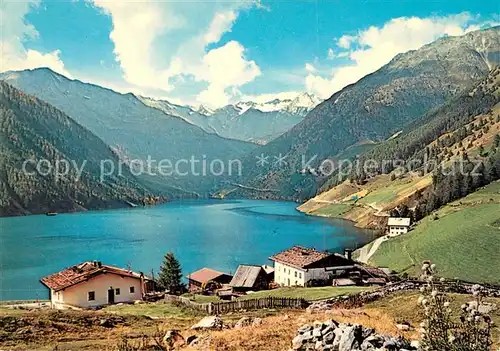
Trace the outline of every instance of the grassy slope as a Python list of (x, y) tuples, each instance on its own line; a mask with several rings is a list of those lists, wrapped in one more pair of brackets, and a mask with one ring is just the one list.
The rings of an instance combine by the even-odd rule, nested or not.
[[(391, 181), (391, 175), (380, 175), (373, 178), (363, 185), (355, 185), (345, 182), (319, 195), (298, 207), (298, 210), (313, 215), (327, 217), (341, 218), (356, 222), (357, 227), (379, 229), (385, 225), (387, 219), (383, 216), (388, 216), (391, 209), (404, 202), (417, 191), (426, 187), (431, 184), (432, 180), (430, 175), (420, 177), (412, 173)], [(353, 197), (357, 197), (358, 201), (353, 201)]]
[(498, 222), (500, 218), (500, 182), (496, 182), (460, 200), (446, 206), (436, 212), (439, 219), (435, 220), (433, 215), (426, 217), (409, 234), (384, 242), (369, 262), (381, 266), (387, 266), (399, 271), (405, 270), (409, 273), (418, 273), (418, 267), (422, 261), (428, 259), (437, 264), (441, 275), (451, 278), (458, 278), (466, 280), (495, 283), (500, 283), (500, 228)]
[[(102, 311), (92, 312), (62, 311), (31, 311), (0, 308), (0, 325), (10, 328), (0, 331), (0, 348), (23, 350), (68, 350), (114, 350), (121, 337), (127, 335), (131, 344), (138, 344), (142, 333), (151, 336), (160, 330), (162, 337), (166, 330), (179, 329), (184, 337), (195, 333), (188, 328), (202, 317), (196, 311), (182, 310), (178, 307), (160, 302), (152, 304), (113, 306)], [(319, 320), (334, 319), (340, 322), (358, 323), (375, 329), (381, 333), (391, 335), (403, 335), (411, 339), (418, 338), (418, 325), (423, 319), (422, 310), (416, 307), (419, 294), (415, 292), (401, 292), (367, 304), (363, 308), (350, 310), (338, 309), (322, 314), (310, 314), (303, 311), (274, 311), (266, 310), (237, 313), (221, 316), (226, 323), (233, 323), (243, 316), (263, 318), (263, 324), (258, 327), (247, 327), (239, 329), (230, 329), (206, 333), (195, 332), (199, 335), (210, 335), (211, 340), (210, 349), (232, 351), (260, 350), (265, 351), (286, 350), (290, 348), (291, 342), (299, 326)], [(124, 316), (124, 322), (113, 328), (100, 327), (98, 321), (109, 316), (108, 312)], [(470, 295), (450, 294), (452, 308), (456, 311), (462, 303), (472, 300)], [(402, 321), (410, 322), (414, 328), (408, 332), (403, 332), (397, 329), (396, 324)], [(500, 309), (492, 312), (492, 318), (496, 325), (500, 325)], [(498, 344), (499, 330), (496, 326), (493, 331), (493, 340)], [(500, 298), (488, 298), (487, 301), (500, 305)], [(26, 326), (26, 328), (11, 328), (16, 322)], [(145, 318), (140, 315), (156, 316), (160, 319)], [(30, 333), (25, 332), (28, 327)]]

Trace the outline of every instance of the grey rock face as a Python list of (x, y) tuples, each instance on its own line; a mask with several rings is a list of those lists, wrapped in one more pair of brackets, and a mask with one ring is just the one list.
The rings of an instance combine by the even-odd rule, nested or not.
[(411, 343), (407, 340), (401, 337), (393, 337), (377, 334), (373, 328), (366, 328), (360, 325), (354, 325), (334, 322), (334, 320), (330, 320), (323, 322), (316, 322), (312, 325), (305, 325), (298, 329), (298, 334), (292, 341), (292, 349), (302, 351), (317, 350), (324, 351), (328, 350), (337, 351), (378, 351), (382, 350), (387, 351), (408, 351), (417, 350), (417, 344)]

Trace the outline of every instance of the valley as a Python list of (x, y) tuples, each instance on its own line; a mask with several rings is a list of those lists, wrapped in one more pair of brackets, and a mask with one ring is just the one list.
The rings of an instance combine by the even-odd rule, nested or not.
[[(413, 217), (413, 233), (426, 232), (427, 223), (454, 204), (493, 187), (499, 177), (500, 87), (498, 27), (456, 37), (444, 38), (413, 51), (398, 55), (379, 70), (346, 87), (321, 103), (314, 95), (303, 93), (292, 99), (273, 100), (263, 103), (244, 101), (214, 109), (176, 105), (167, 101), (129, 94), (120, 94), (108, 89), (69, 79), (46, 68), (1, 73), (3, 93), (2, 151), (6, 158), (2, 171), (2, 215), (11, 215), (77, 211), (154, 204), (178, 199), (193, 198), (291, 200), (303, 203), (296, 209), (309, 215), (349, 220), (356, 226), (384, 232), (388, 217), (394, 213)], [(410, 250), (412, 237), (378, 241), (362, 249), (362, 256), (370, 263), (390, 267), (401, 273), (411, 272), (423, 256), (415, 256), (422, 248)], [(200, 173), (191, 162), (191, 170), (158, 175), (159, 166), (153, 166), (153, 172), (135, 174), (134, 162), (149, 159), (165, 159), (176, 164), (196, 157), (223, 162), (240, 161), (244, 172), (236, 175)], [(61, 177), (25, 177), (21, 171), (23, 157), (34, 161), (46, 157), (50, 165), (62, 159), (81, 164), (89, 157), (90, 162), (79, 180), (74, 170)], [(491, 204), (478, 212), (492, 215), (475, 223), (487, 239), (497, 231), (490, 223), (496, 223), (495, 214), (488, 209), (496, 206), (494, 192)], [(102, 181), (102, 162), (105, 158), (115, 165), (125, 165), (126, 173)], [(446, 278), (458, 274), (464, 280), (472, 278), (464, 269), (455, 273), (453, 261), (443, 263)], [(452, 169), (458, 165), (465, 165), (465, 174), (440, 176), (439, 171)], [(328, 174), (323, 172), (322, 159), (336, 166)], [(489, 246), (473, 253), (479, 257), (490, 257)], [(480, 276), (481, 280), (495, 282), (494, 271)], [(437, 260), (438, 251), (430, 250), (428, 259)], [(449, 236), (462, 235), (448, 227)], [(375, 162), (369, 169), (355, 166)], [(345, 160), (354, 168), (345, 169)], [(438, 222), (431, 221), (436, 231)]]

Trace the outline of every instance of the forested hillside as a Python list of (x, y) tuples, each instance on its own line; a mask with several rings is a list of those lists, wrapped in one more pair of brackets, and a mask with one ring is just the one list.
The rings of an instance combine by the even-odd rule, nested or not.
[(348, 177), (332, 178), (320, 194), (299, 207), (301, 211), (315, 215), (353, 220), (361, 227), (378, 228), (383, 235), (386, 228), (388, 216), (410, 217), (414, 227), (409, 233), (396, 238), (381, 238), (358, 251), (358, 259), (382, 266), (387, 266), (401, 273), (415, 274), (422, 259), (428, 259), (438, 264), (442, 275), (452, 278), (498, 283), (498, 271), (500, 256), (497, 256), (500, 231), (500, 205), (498, 193), (500, 174), (500, 67), (490, 71), (489, 76), (468, 92), (423, 116), (420, 121), (408, 126), (401, 134), (377, 145), (360, 156), (359, 163), (376, 166), (354, 171)]
[[(312, 199), (300, 208), (306, 212), (324, 215), (336, 215), (356, 221), (362, 226), (377, 226), (376, 213), (382, 216), (378, 224), (385, 225), (384, 216), (399, 208), (403, 216), (411, 215), (417, 221), (441, 206), (466, 195), (500, 177), (500, 68), (496, 67), (487, 77), (471, 90), (423, 116), (418, 122), (413, 123), (397, 136), (379, 144), (360, 155), (356, 162), (363, 166), (352, 168), (350, 174), (346, 168), (336, 173), (325, 182), (317, 197)], [(343, 211), (339, 214), (339, 205), (342, 205)]]
[[(96, 135), (103, 141), (119, 153), (122, 159), (147, 161), (148, 157), (156, 162), (152, 169), (156, 176), (150, 178), (149, 185), (158, 191), (165, 192), (170, 198), (207, 196), (213, 189), (217, 178), (208, 173), (204, 176), (199, 176), (201, 160), (221, 160), (226, 165), (231, 160), (239, 157), (255, 148), (255, 144), (223, 138), (215, 134), (210, 134), (178, 117), (171, 116), (157, 109), (146, 106), (134, 94), (121, 94), (99, 86), (69, 79), (46, 68), (2, 73), (0, 78), (19, 89), (53, 105), (81, 125)], [(181, 161), (184, 167), (170, 176), (159, 175), (155, 168), (161, 160), (166, 160), (172, 164)], [(184, 161), (193, 158), (199, 162), (195, 173), (191, 171)]]
[[(165, 199), (156, 198), (132, 176), (125, 166), (121, 177), (117, 175), (106, 177), (104, 182), (100, 181), (100, 160), (109, 160), (118, 166), (119, 160), (112, 150), (96, 136), (75, 122), (62, 112), (50, 105), (34, 97), (24, 93), (0, 80), (0, 216), (36, 213), (43, 213), (51, 211), (72, 211), (123, 206), (127, 206), (126, 201), (136, 204), (154, 203)], [(62, 165), (60, 175), (48, 167), (54, 167), (58, 160), (67, 160), (70, 164), (67, 175)], [(40, 165), (41, 174), (35, 167), (40, 160), (45, 160)], [(81, 177), (78, 177), (78, 169), (82, 169)], [(33, 160), (28, 163), (23, 166), (26, 160)]]
[[(310, 165), (314, 168), (327, 158), (333, 158), (347, 148), (365, 141), (380, 142), (387, 139), (421, 117), (426, 113), (468, 90), (487, 76), (489, 71), (500, 62), (500, 27), (470, 33), (461, 37), (442, 38), (417, 50), (398, 55), (390, 62), (377, 71), (338, 92), (312, 110), (304, 120), (278, 139), (256, 150), (250, 154), (248, 163), (260, 154), (286, 157), (286, 165), (251, 168), (242, 183), (246, 187), (235, 188), (231, 195), (265, 198), (280, 198), (300, 200), (313, 196), (325, 179), (302, 172), (304, 165), (302, 161), (316, 157)], [(472, 105), (466, 109), (476, 110), (481, 107)], [(261, 189), (256, 191), (248, 189)]]

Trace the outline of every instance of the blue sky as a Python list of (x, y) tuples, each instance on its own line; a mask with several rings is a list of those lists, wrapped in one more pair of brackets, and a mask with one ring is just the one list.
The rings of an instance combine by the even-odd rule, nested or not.
[(130, 91), (180, 103), (203, 104), (214, 107), (241, 100), (265, 100), (277, 96), (292, 96), (305, 90), (325, 98), (346, 85), (379, 68), (398, 53), (414, 49), (445, 35), (456, 35), (498, 24), (500, 9), (498, 1), (425, 1), (397, 0), (271, 1), (234, 0), (230, 2), (190, 1), (149, 1), (133, 2), (96, 0), (78, 1), (55, 1), (33, 0), (24, 2), (6, 0), (2, 4), (2, 70), (19, 69), (47, 66), (70, 77), (106, 86), (122, 92)]

